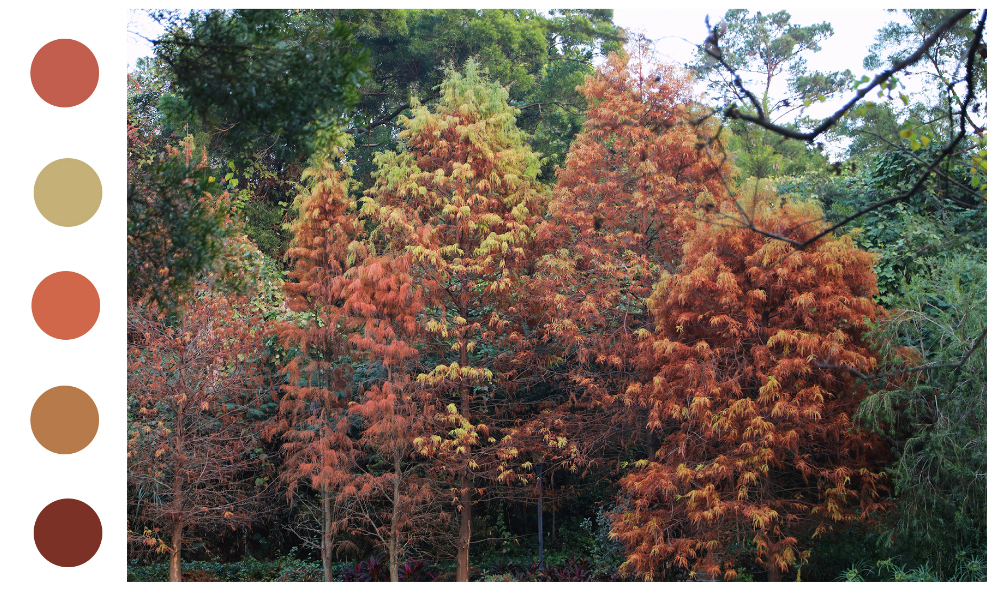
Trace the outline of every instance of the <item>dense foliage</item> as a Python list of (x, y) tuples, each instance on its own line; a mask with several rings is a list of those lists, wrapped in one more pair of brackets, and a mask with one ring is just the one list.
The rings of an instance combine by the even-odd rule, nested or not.
[[(948, 96), (900, 95), (853, 110), (828, 132), (829, 141), (850, 136), (844, 161), (829, 164), (824, 148), (791, 142), (737, 115), (760, 110), (793, 129), (804, 128), (803, 108), (821, 96), (857, 88), (848, 72), (811, 72), (803, 59), (833, 32), (829, 23), (798, 26), (787, 12), (727, 11), (690, 70), (659, 60), (647, 40), (616, 28), (608, 10), (347, 10), (155, 12), (167, 31), (128, 81), (128, 580), (311, 581), (930, 580), (986, 580), (986, 141), (976, 120), (986, 112), (985, 77), (976, 75), (977, 101), (947, 78), (954, 59), (983, 60), (973, 33), (983, 31), (983, 16), (960, 20), (915, 68), (954, 89)], [(882, 30), (866, 61), (873, 68), (901, 58), (951, 12), (907, 11), (914, 30), (894, 23)], [(760, 97), (730, 74), (734, 68), (760, 73)], [(787, 78), (788, 95), (774, 95), (774, 78)], [(701, 93), (703, 81), (719, 94), (712, 104)]]

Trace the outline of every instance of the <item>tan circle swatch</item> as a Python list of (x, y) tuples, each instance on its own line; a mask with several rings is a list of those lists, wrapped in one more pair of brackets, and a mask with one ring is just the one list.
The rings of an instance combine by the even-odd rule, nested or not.
[(96, 405), (84, 391), (71, 386), (59, 386), (48, 390), (39, 397), (33, 407), (31, 415), (31, 425), (33, 433), (40, 444), (51, 452), (59, 454), (72, 454), (85, 448), (94, 438), (98, 429), (99, 417)]
[(98, 176), (90, 166), (79, 160), (68, 158), (54, 161), (46, 166), (37, 177), (34, 190), (36, 206), (43, 216), (52, 223), (64, 227), (72, 227), (87, 222), (98, 210), (102, 200), (102, 185)]

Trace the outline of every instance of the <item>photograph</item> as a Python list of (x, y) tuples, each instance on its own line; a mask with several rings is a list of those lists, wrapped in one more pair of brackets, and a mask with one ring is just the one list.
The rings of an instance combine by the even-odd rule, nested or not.
[[(850, 9), (675, 8), (656, 7), (601, 9), (415, 8), (127, 9), (126, 166), (126, 581), (130, 582), (787, 582), (987, 581), (987, 118), (986, 9)], [(123, 431), (112, 429), (106, 448), (115, 515), (86, 497), (38, 499), (34, 541), (43, 558), (60, 567), (79, 567), (98, 552), (111, 569), (125, 557), (122, 524), (123, 508)], [(54, 233), (81, 224), (93, 232), (119, 231), (121, 218), (99, 214), (102, 201), (123, 210), (122, 178), (82, 162), (83, 150), (36, 168), (35, 216)], [(98, 297), (111, 289), (76, 265), (30, 276), (36, 336), (92, 347), (89, 329), (123, 336), (123, 322), (99, 323), (100, 309), (123, 308), (123, 272), (117, 302)], [(72, 454), (122, 422), (121, 398), (66, 379), (32, 394), (38, 452)], [(68, 113), (95, 91), (97, 61), (82, 40), (32, 45), (34, 101)], [(123, 108), (122, 65), (101, 58), (100, 80)], [(119, 168), (124, 144), (112, 119), (103, 128)], [(105, 350), (121, 378), (123, 344)], [(68, 181), (77, 195), (71, 207), (60, 200)], [(65, 522), (79, 530), (70, 546), (64, 539)], [(61, 406), (63, 423), (45, 418)]]

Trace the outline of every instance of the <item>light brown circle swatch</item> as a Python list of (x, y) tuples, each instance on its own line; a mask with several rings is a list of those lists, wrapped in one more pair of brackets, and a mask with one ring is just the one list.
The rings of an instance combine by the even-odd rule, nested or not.
[(64, 227), (72, 227), (85, 223), (97, 212), (102, 200), (102, 185), (98, 176), (90, 166), (77, 159), (66, 158), (54, 161), (46, 166), (39, 174), (36, 180), (34, 190), (36, 206), (43, 216), (53, 224)]
[(42, 446), (55, 454), (72, 454), (85, 448), (95, 437), (99, 424), (99, 415), (95, 403), (83, 390), (70, 386), (59, 386), (48, 390), (37, 399), (31, 412), (31, 425), (34, 436)]
[(48, 103), (58, 107), (72, 107), (82, 103), (91, 96), (97, 85), (99, 77), (99, 66), (94, 54), (86, 45), (71, 39), (59, 39), (48, 43), (37, 52), (32, 62), (30, 73), (32, 85), (40, 97)]
[(63, 340), (75, 339), (87, 333), (95, 324), (99, 316), (100, 308), (100, 300), (97, 290), (87, 278), (75, 272), (63, 271), (49, 275), (36, 287), (32, 300), (32, 311), (36, 324), (49, 336)]

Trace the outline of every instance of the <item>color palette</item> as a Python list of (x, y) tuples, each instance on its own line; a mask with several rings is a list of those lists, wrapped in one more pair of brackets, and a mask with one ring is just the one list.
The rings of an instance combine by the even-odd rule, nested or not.
[(32, 312), (36, 323), (45, 333), (56, 339), (69, 340), (80, 337), (88, 332), (95, 324), (99, 315), (100, 307), (99, 295), (91, 282), (80, 274), (69, 271), (55, 273), (45, 278), (36, 288), (32, 300)]
[(39, 397), (33, 407), (31, 415), (31, 426), (34, 436), (43, 447), (56, 454), (73, 454), (85, 448), (95, 437), (99, 424), (99, 415), (95, 403), (83, 390), (70, 386), (59, 386), (48, 390)]
[(50, 562), (62, 567), (73, 567), (81, 565), (91, 559), (99, 548), (102, 541), (102, 525), (99, 518), (93, 509), (84, 502), (73, 499), (61, 499), (48, 504), (37, 517), (34, 529), (34, 539), (39, 552)]
[[(31, 353), (47, 359), (46, 372), (33, 371), (34, 378), (86, 378), (78, 359), (92, 354), (107, 342), (89, 335), (85, 347), (62, 343), (88, 335), (100, 318), (101, 302), (96, 286), (80, 272), (65, 270), (53, 272), (52, 264), (85, 265), (87, 275), (96, 270), (88, 265), (85, 255), (88, 245), (79, 241), (81, 233), (51, 227), (74, 228), (93, 220), (103, 201), (103, 184), (96, 170), (110, 165), (106, 157), (90, 148), (96, 135), (89, 118), (93, 108), (70, 110), (95, 96), (99, 78), (99, 66), (93, 50), (75, 39), (61, 38), (37, 43), (35, 54), (22, 56), (30, 62), (30, 80), (21, 77), (16, 86), (32, 99), (21, 111), (29, 113), (30, 124), (40, 129), (21, 134), (30, 140), (37, 136), (41, 143), (32, 146), (32, 155), (45, 154), (46, 162), (31, 161), (36, 174), (33, 187), (34, 205), (41, 216), (31, 216), (45, 227), (28, 227), (33, 232), (44, 234), (44, 255), (36, 255), (31, 262), (44, 268), (31, 297), (31, 313), (37, 328), (51, 339), (35, 334), (44, 344), (30, 346)], [(105, 478), (93, 471), (92, 452), (81, 452), (96, 441), (100, 417), (94, 398), (76, 386), (62, 385), (49, 388), (35, 400), (30, 411), (30, 430), (45, 456), (34, 455), (37, 472), (18, 473), (34, 480), (53, 479), (57, 484), (39, 486), (33, 492), (78, 494), (97, 505), (107, 502), (101, 494), (93, 494), (92, 481)], [(14, 536), (28, 538), (29, 518), (34, 518), (33, 537), (37, 553), (57, 567), (77, 567), (93, 559), (103, 542), (103, 525), (96, 511), (86, 501), (49, 495), (21, 520)], [(30, 178), (25, 191), (16, 195), (29, 207)], [(72, 156), (81, 154), (94, 159), (95, 167)], [(45, 28), (55, 26), (62, 14), (45, 21)], [(52, 120), (57, 132), (43, 126)], [(62, 586), (67, 583), (50, 581), (45, 585)], [(89, 238), (96, 237), (90, 224)], [(50, 150), (57, 145), (59, 153)]]
[(58, 39), (47, 44), (38, 51), (31, 65), (31, 82), (38, 95), (51, 105), (65, 108), (79, 105), (89, 98), (96, 88), (99, 77), (99, 69), (97, 61), (90, 49), (80, 42), (70, 39)]
[(39, 212), (50, 222), (61, 227), (74, 227), (86, 222), (96, 213), (102, 200), (102, 185), (96, 172), (85, 163), (76, 159), (67, 158), (57, 160), (47, 165), (38, 176), (34, 188), (35, 202)]

